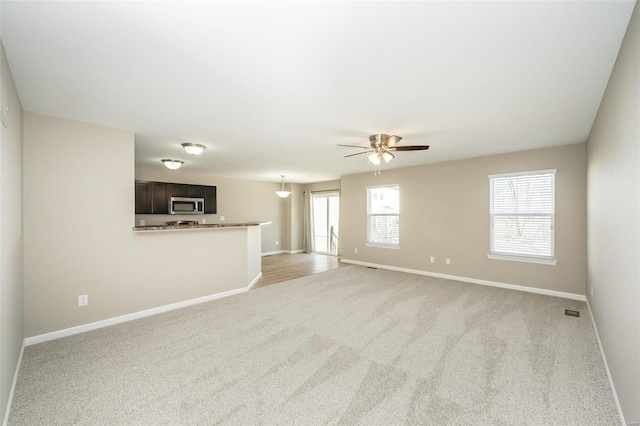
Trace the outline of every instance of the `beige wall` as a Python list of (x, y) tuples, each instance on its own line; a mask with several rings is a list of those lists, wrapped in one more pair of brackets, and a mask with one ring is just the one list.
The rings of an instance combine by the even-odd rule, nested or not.
[(3, 94), (8, 110), (4, 121), (5, 125), (0, 124), (0, 285), (0, 422), (5, 417), (10, 391), (23, 341), (23, 228), (22, 186), (23, 112), (4, 51), (0, 42), (0, 70)]
[(159, 164), (159, 167), (151, 169), (135, 168), (135, 179), (139, 180), (182, 183), (217, 186), (217, 215), (188, 215), (184, 216), (164, 215), (135, 215), (137, 225), (143, 219), (147, 225), (163, 224), (168, 221), (183, 219), (200, 221), (204, 218), (209, 223), (220, 223), (220, 216), (225, 216), (225, 223), (235, 223), (251, 221), (272, 221), (270, 225), (262, 226), (262, 252), (269, 252), (281, 250), (282, 238), (285, 217), (285, 202), (276, 195), (275, 191), (280, 189), (280, 184), (227, 178), (191, 173), (182, 169), (171, 171)]
[(640, 197), (640, 9), (637, 4), (587, 143), (588, 151), (588, 279), (589, 289), (593, 288), (593, 298), (588, 291), (590, 303), (613, 380), (626, 422), (638, 424), (640, 419)]
[[(133, 232), (134, 218), (134, 136), (130, 132), (26, 112), (24, 127), (24, 281), (25, 336), (29, 337), (226, 291), (245, 288), (254, 277), (247, 277), (259, 262), (259, 233), (249, 232), (247, 228), (147, 233)], [(82, 294), (89, 294), (89, 306), (77, 307), (77, 297)], [(257, 244), (253, 256), (248, 251), (250, 243)]]
[[(341, 180), (341, 254), (347, 259), (476, 279), (584, 295), (586, 281), (586, 153), (584, 143), (566, 146), (399, 169), (382, 169), (381, 175), (375, 176), (371, 173), (346, 176)], [(555, 246), (557, 266), (488, 259), (489, 245), (489, 174), (548, 169), (557, 168), (556, 191)], [(400, 184), (400, 250), (366, 247), (366, 186), (382, 185)], [(436, 264), (429, 263), (429, 256), (435, 256)], [(451, 265), (445, 265), (445, 258), (451, 258)], [(356, 247), (360, 253), (353, 253)]]
[(340, 190), (341, 185), (341, 181), (337, 180), (333, 181), (328, 181), (306, 184), (304, 186), (302, 190), (312, 192), (317, 191)]
[(291, 213), (290, 226), (290, 241), (291, 251), (299, 251), (303, 250), (303, 216), (304, 196), (303, 185), (293, 184), (292, 187)]
[(301, 234), (299, 228), (300, 226), (303, 197), (302, 185), (293, 183), (287, 185), (287, 189), (291, 192), (290, 196), (282, 200), (283, 208), (283, 218), (282, 241), (281, 250), (288, 252), (302, 250), (302, 245)]

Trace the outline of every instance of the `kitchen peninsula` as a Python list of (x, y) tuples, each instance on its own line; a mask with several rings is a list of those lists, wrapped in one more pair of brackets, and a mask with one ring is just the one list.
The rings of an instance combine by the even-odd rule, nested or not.
[(136, 226), (132, 229), (137, 232), (144, 231), (170, 231), (194, 229), (236, 228), (241, 227), (261, 226), (270, 224), (270, 221), (266, 221), (262, 222), (255, 222), (233, 223), (198, 224), (178, 225), (152, 225)]
[[(162, 225), (133, 226), (133, 236), (141, 254), (137, 261), (154, 270), (162, 267), (162, 290), (174, 293), (173, 300), (195, 299), (204, 301), (248, 290), (261, 278), (261, 227), (272, 222), (256, 222), (200, 224)], [(157, 289), (160, 282), (156, 282), (153, 286)]]
[(263, 226), (271, 224), (271, 221), (254, 221), (237, 211), (226, 211), (227, 215), (236, 216), (240, 221), (226, 223), (224, 215), (219, 215), (217, 186), (150, 179), (135, 181), (135, 221), (130, 233), (140, 254), (135, 260), (137, 267), (145, 271), (150, 287), (164, 298), (164, 303), (204, 301), (245, 291), (251, 288), (261, 277), (262, 240)]

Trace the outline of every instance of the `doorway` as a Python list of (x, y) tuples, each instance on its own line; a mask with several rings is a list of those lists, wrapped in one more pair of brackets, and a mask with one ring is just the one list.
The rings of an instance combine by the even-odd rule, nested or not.
[(311, 192), (311, 213), (312, 233), (314, 252), (325, 254), (338, 255), (339, 216), (339, 205), (340, 199), (338, 191), (325, 191), (321, 192)]

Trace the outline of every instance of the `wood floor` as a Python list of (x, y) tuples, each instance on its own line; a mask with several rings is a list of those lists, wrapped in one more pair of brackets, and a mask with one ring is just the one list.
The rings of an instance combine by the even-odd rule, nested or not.
[(300, 253), (298, 254), (281, 254), (262, 257), (262, 278), (255, 284), (254, 288), (265, 286), (297, 278), (349, 265), (340, 262), (338, 257), (327, 255), (311, 253)]

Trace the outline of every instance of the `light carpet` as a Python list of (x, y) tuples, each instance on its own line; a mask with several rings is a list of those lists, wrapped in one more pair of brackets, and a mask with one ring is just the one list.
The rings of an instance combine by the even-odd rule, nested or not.
[[(340, 424), (498, 424), (610, 425), (620, 424), (587, 307), (584, 302), (358, 266), (351, 266), (254, 290), (247, 293), (25, 348), (9, 425), (77, 425)], [(563, 315), (566, 308), (582, 311), (580, 319)]]

